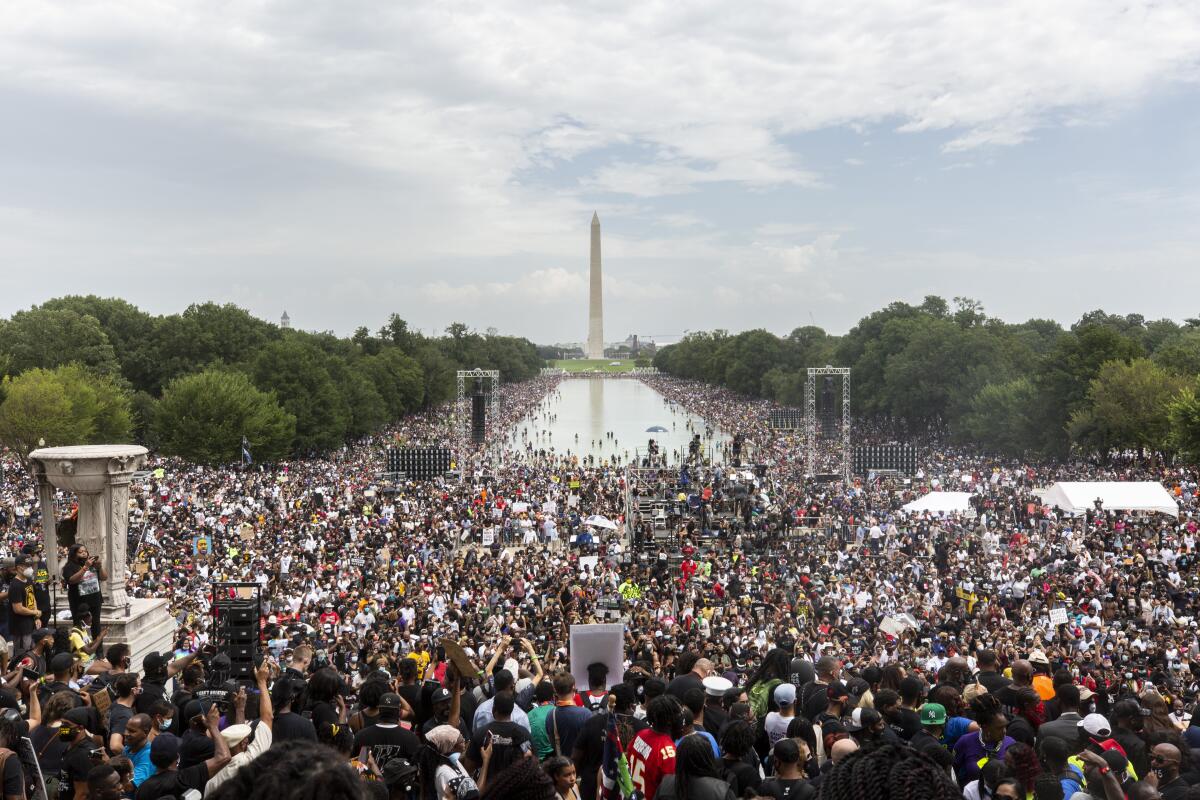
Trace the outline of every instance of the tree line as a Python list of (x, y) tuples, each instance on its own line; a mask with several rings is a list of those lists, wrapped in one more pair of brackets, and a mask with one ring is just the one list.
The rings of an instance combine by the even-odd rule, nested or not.
[(719, 384), (741, 394), (772, 399), (787, 406), (803, 406), (807, 368), (829, 365), (851, 367), (851, 412), (865, 418), (886, 419), (908, 434), (935, 429), (1000, 455), (1064, 458), (1073, 454), (1106, 457), (1119, 452), (1200, 458), (1200, 319), (1176, 321), (1091, 311), (1067, 328), (1052, 320), (1035, 319), (1013, 324), (987, 315), (979, 301), (928, 296), (919, 306), (897, 301), (864, 317), (846, 335), (832, 335), (817, 326), (801, 326), (782, 338), (761, 328), (732, 335), (723, 330), (695, 333), (658, 352), (653, 364), (667, 374)]
[(201, 464), (221, 464), (239, 460), (244, 436), (256, 461), (322, 453), (379, 430), (407, 414), (443, 403), (455, 396), (457, 369), (498, 369), (504, 382), (528, 380), (544, 365), (534, 344), (523, 338), (476, 333), (460, 322), (449, 325), (443, 337), (422, 336), (395, 313), (374, 333), (363, 325), (350, 338), (278, 327), (232, 304), (195, 303), (179, 314), (152, 315), (123, 300), (90, 296), (59, 297), (0, 321), (0, 442), (23, 456), (43, 442), (47, 445), (136, 441)]

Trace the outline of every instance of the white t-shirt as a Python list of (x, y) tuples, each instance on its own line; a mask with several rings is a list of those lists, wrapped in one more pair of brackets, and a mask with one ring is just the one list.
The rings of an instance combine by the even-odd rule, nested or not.
[(764, 721), (764, 727), (769, 739), (769, 743), (772, 748), (779, 741), (787, 736), (787, 730), (791, 722), (794, 717), (784, 717), (775, 711), (771, 711), (767, 715)]
[(434, 781), (436, 793), (439, 800), (447, 796), (447, 787), (454, 787), (449, 793), (449, 797), (455, 797), (465, 792), (455, 790), (462, 789), (475, 788), (476, 784), (470, 776), (456, 763), (439, 765), (435, 773)]

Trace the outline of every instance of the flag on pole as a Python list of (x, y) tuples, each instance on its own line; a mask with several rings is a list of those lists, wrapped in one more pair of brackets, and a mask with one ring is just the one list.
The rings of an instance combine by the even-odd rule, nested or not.
[(625, 800), (633, 795), (634, 789), (627, 762), (621, 743), (617, 727), (617, 716), (614, 709), (610, 708), (608, 718), (601, 765), (602, 777), (601, 795), (602, 800)]
[(244, 465), (248, 465), (252, 464), (252, 459), (247, 438), (243, 435), (242, 440), (242, 446), (241, 450), (242, 458), (242, 462)]

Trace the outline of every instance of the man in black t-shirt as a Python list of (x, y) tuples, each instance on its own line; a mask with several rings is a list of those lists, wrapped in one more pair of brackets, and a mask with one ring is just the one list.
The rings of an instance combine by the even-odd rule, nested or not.
[(62, 756), (59, 777), (59, 792), (57, 800), (84, 800), (87, 795), (87, 775), (95, 764), (91, 757), (91, 752), (100, 747), (92, 739), (87, 729), (89, 716), (87, 708), (79, 707), (67, 711), (63, 718), (59, 733), (60, 739), (66, 739), (67, 735), (63, 729), (69, 730), (70, 740), (67, 749)]
[(482, 764), (482, 749), (490, 740), (493, 752), (489, 764), (489, 773), (496, 776), (521, 758), (532, 757), (532, 739), (525, 727), (511, 720), (515, 700), (510, 693), (496, 694), (492, 711), (494, 719), (474, 733), (467, 751), (462, 760), (464, 766), (473, 776)]
[(32, 561), (26, 554), (16, 557), (16, 575), (9, 585), (8, 601), (9, 627), (15, 654), (19, 655), (32, 649), (34, 645), (33, 634), (40, 624), (40, 611), (37, 604), (33, 580), (34, 571)]
[(401, 757), (414, 761), (420, 749), (420, 743), (415, 733), (400, 726), (401, 699), (397, 694), (389, 692), (382, 695), (378, 705), (378, 722), (361, 729), (355, 737), (354, 747), (356, 753), (367, 747), (380, 770), (391, 759)]
[(772, 756), (774, 767), (774, 775), (761, 783), (756, 791), (759, 795), (780, 800), (809, 800), (818, 796), (815, 788), (805, 779), (800, 761), (801, 754), (796, 739), (786, 738), (776, 743), (772, 751)]

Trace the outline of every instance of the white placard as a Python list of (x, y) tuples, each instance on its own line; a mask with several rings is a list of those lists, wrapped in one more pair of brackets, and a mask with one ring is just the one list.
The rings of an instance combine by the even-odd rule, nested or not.
[(599, 662), (608, 665), (607, 689), (622, 681), (624, 669), (624, 624), (599, 624), (574, 625), (570, 626), (570, 667), (578, 688), (583, 689), (588, 686), (587, 665)]
[(1060, 607), (1049, 610), (1049, 620), (1051, 625), (1055, 625), (1066, 624), (1068, 621), (1067, 609)]
[(589, 568), (592, 573), (594, 573), (599, 561), (599, 556), (581, 556), (578, 560), (580, 569)]
[(482, 545), (485, 547), (489, 547), (493, 545), (495, 540), (495, 530), (485, 529), (482, 534)]

